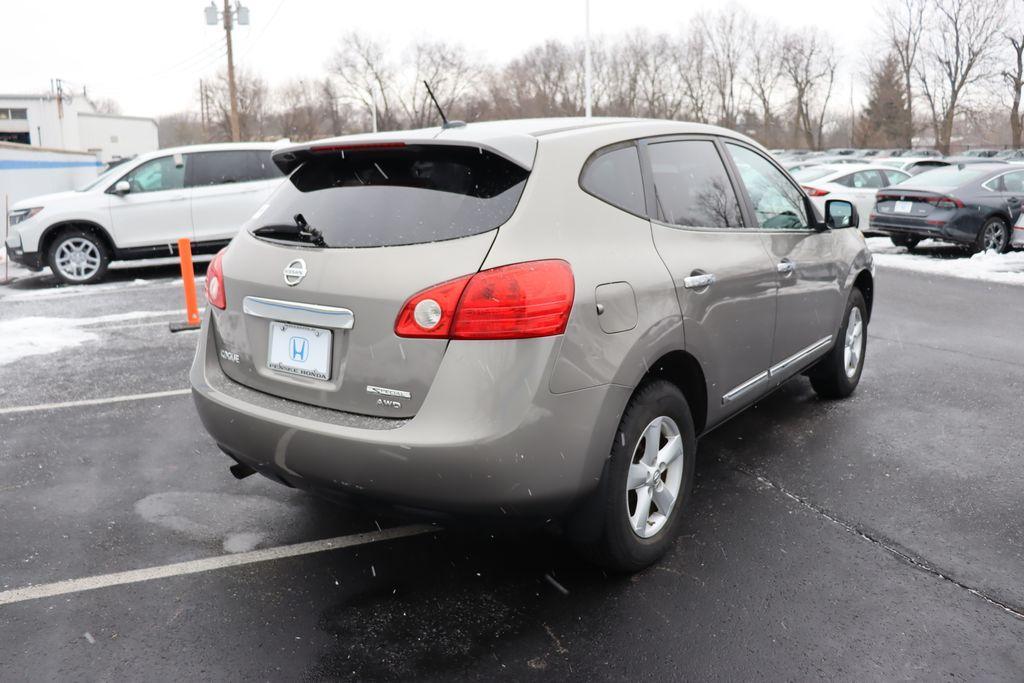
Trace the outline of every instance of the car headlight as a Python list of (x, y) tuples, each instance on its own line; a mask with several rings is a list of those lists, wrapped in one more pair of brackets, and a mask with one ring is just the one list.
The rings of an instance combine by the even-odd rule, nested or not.
[(32, 207), (34, 208), (21, 209), (10, 212), (8, 216), (9, 218), (9, 225), (13, 226), (25, 221), (39, 213), (44, 207)]

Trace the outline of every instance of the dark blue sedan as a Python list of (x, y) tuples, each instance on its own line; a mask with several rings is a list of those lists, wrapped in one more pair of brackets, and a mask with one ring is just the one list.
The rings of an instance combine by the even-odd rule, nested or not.
[(898, 184), (878, 191), (874, 211), (869, 218), (870, 230), (890, 236), (894, 244), (912, 249), (922, 240), (929, 238), (965, 245), (973, 251), (991, 250), (1002, 253), (1010, 247), (1010, 229), (1020, 213), (1024, 194), (1024, 167), (1014, 165), (981, 163), (951, 165), (917, 175)]

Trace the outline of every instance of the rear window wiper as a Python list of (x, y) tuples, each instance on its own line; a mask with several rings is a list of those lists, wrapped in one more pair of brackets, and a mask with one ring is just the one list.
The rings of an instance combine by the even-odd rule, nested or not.
[(321, 231), (314, 227), (309, 225), (305, 218), (301, 213), (296, 213), (293, 219), (299, 230), (299, 235), (311, 241), (316, 246), (326, 248), (327, 244)]
[(324, 248), (328, 246), (322, 232), (309, 224), (301, 213), (296, 213), (293, 219), (295, 224), (290, 225), (284, 224), (268, 225), (253, 230), (254, 235), (276, 239), (282, 239), (288, 236), (293, 236), (300, 241), (308, 242), (315, 246)]

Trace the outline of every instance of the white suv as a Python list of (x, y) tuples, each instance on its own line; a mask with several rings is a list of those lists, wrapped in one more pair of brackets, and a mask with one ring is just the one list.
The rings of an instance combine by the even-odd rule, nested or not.
[(178, 238), (190, 238), (195, 253), (213, 253), (222, 248), (279, 184), (283, 175), (271, 160), (272, 142), (204, 145), (165, 149), (150, 153), (111, 169), (80, 190), (39, 196), (15, 203), (10, 212), (11, 234), (6, 244), (11, 259), (35, 271), (49, 265), (55, 275), (66, 283), (87, 284), (102, 279), (111, 261), (176, 255)]

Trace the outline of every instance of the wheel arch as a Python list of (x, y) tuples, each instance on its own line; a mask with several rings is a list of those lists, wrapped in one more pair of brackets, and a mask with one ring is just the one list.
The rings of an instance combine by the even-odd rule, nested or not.
[(77, 229), (95, 234), (104, 244), (111, 259), (115, 256), (116, 247), (109, 233), (100, 225), (92, 221), (72, 219), (58, 222), (48, 227), (42, 234), (39, 241), (39, 251), (44, 259), (48, 257), (50, 249), (54, 241), (63, 233), (69, 230)]
[(874, 291), (874, 279), (870, 271), (865, 269), (860, 271), (855, 278), (853, 283), (853, 287), (858, 289), (864, 298), (866, 307), (866, 322), (870, 322), (873, 307)]
[(689, 405), (697, 436), (703, 432), (707, 424), (708, 393), (705, 375), (699, 361), (691, 354), (684, 350), (674, 350), (665, 354), (652, 364), (638, 384), (636, 388), (653, 379), (666, 379), (680, 388)]

